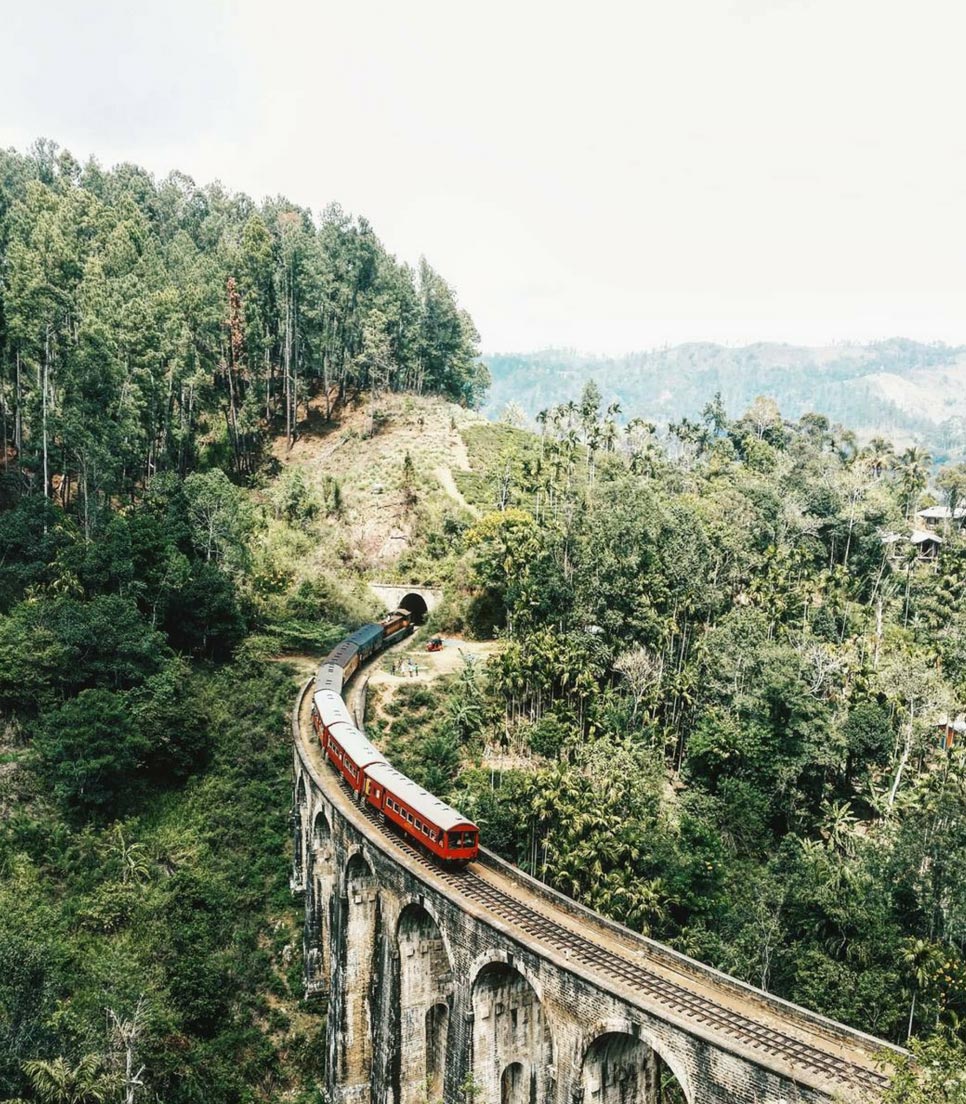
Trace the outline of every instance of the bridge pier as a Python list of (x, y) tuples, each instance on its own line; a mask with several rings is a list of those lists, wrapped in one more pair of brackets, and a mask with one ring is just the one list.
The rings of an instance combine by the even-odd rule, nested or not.
[(339, 1030), (336, 1042), (336, 1074), (340, 1088), (340, 1094), (345, 1104), (373, 1104), (372, 1086), (374, 1038), (377, 1025), (374, 976), (378, 926), (380, 917), (378, 883), (372, 869), (359, 850), (354, 850), (345, 865), (344, 882), (339, 907), (343, 938), (338, 950), (339, 971), (333, 980), (341, 995)]
[(420, 902), (412, 902), (403, 907), (397, 926), (396, 945), (398, 953), (398, 1005), (400, 1021), (400, 1042), (399, 1104), (424, 1104), (427, 1098), (437, 1100), (442, 1096), (450, 1013), (450, 1003), (453, 987), (449, 957), (437, 922)]
[(336, 885), (336, 875), (331, 828), (323, 810), (314, 813), (310, 845), (308, 851), (308, 865), (305, 877), (306, 893), (305, 926), (303, 940), (306, 992), (309, 997), (328, 995), (331, 978), (331, 943), (329, 935), (333, 920), (331, 913), (333, 896)]

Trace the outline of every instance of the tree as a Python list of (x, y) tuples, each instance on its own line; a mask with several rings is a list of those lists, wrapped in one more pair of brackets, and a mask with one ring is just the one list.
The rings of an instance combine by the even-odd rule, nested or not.
[(207, 563), (222, 563), (228, 568), (240, 568), (247, 560), (246, 540), (253, 526), (252, 514), (240, 492), (230, 482), (224, 472), (217, 470), (189, 475), (183, 483), (194, 547)]
[(887, 1060), (893, 1071), (891, 1082), (883, 1097), (884, 1104), (966, 1104), (966, 1045), (954, 1038), (938, 1035), (926, 1040), (911, 1040), (912, 1057), (888, 1055)]
[(885, 471), (889, 470), (895, 462), (895, 450), (892, 443), (880, 437), (875, 437), (870, 440), (865, 448), (860, 452), (859, 457), (868, 469), (874, 480), (878, 480)]
[(961, 464), (943, 466), (936, 478), (936, 485), (943, 491), (950, 514), (951, 519), (955, 519), (956, 512), (966, 503), (966, 464)]
[(901, 454), (898, 463), (898, 483), (907, 516), (911, 516), (918, 502), (919, 496), (926, 486), (928, 480), (931, 458), (925, 450), (918, 446), (911, 446)]
[(646, 696), (659, 685), (663, 674), (663, 661), (660, 657), (642, 647), (623, 653), (615, 662), (614, 667), (624, 678), (633, 699), (632, 720), (636, 717), (638, 709)]
[(116, 1086), (114, 1079), (105, 1072), (102, 1058), (96, 1054), (87, 1054), (74, 1066), (70, 1066), (62, 1056), (51, 1060), (32, 1060), (25, 1063), (24, 1067), (33, 1091), (42, 1104), (102, 1104), (111, 1097)]
[(150, 748), (148, 738), (133, 724), (127, 697), (121, 694), (99, 689), (85, 691), (46, 715), (34, 741), (34, 749), (41, 771), (49, 780), (55, 796), (69, 806), (83, 813), (105, 813), (118, 808), (122, 798), (129, 797), (139, 781), (139, 771)]

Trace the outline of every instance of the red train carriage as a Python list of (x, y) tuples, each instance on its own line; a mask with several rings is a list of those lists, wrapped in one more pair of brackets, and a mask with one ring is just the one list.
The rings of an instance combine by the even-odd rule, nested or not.
[(333, 722), (325, 727), (325, 742), (323, 746), (324, 752), (355, 793), (361, 793), (365, 777), (365, 772), (370, 765), (385, 763), (385, 759), (378, 751), (355, 726), (344, 722)]
[(325, 748), (325, 730), (329, 725), (341, 723), (352, 725), (353, 719), (347, 706), (339, 694), (331, 689), (317, 689), (313, 699), (313, 704), (311, 713), (313, 726), (321, 745)]
[(478, 858), (479, 832), (477, 826), (390, 765), (355, 725), (341, 693), (361, 662), (412, 631), (411, 615), (405, 610), (397, 610), (375, 623), (364, 626), (334, 648), (318, 669), (312, 709), (312, 723), (324, 753), (352, 789), (441, 861), (461, 865)]
[(386, 818), (396, 824), (438, 858), (451, 863), (465, 863), (477, 859), (479, 851), (479, 834), (477, 826), (386, 762), (373, 762), (366, 768), (363, 792), (366, 800), (382, 811)]

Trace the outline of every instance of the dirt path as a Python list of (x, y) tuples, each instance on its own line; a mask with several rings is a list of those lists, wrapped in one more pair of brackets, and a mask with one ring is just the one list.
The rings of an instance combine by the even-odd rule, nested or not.
[(368, 681), (369, 687), (378, 693), (369, 698), (375, 707), (373, 719), (384, 719), (386, 709), (399, 689), (406, 685), (425, 685), (461, 670), (465, 662), (483, 664), (499, 651), (499, 643), (495, 641), (476, 641), (454, 636), (445, 638), (442, 651), (432, 653), (425, 651), (425, 641), (418, 645), (401, 645), (372, 664)]
[(444, 466), (436, 467), (434, 474), (447, 495), (463, 508), (475, 516), (479, 516), (480, 511), (466, 500), (460, 491), (453, 476), (451, 468)]

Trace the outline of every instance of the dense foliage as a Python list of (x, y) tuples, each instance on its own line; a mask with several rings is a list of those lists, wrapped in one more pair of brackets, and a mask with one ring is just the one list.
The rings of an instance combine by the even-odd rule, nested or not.
[(240, 476), (255, 471), (268, 436), (278, 429), (293, 438), (313, 394), (321, 393), (326, 415), (331, 402), (362, 386), (424, 391), (474, 405), (486, 387), (486, 370), (476, 361), (478, 335), (447, 284), (424, 260), (416, 273), (387, 254), (368, 223), (330, 206), (317, 224), (308, 212), (279, 197), (259, 205), (218, 185), (201, 188), (177, 172), (158, 182), (133, 164), (106, 171), (93, 161), (82, 167), (67, 153), (43, 141), (27, 156), (0, 150), (0, 457), (9, 495), (25, 484), (76, 509), (88, 532), (95, 513), (114, 497), (134, 494), (160, 471), (188, 472), (202, 459)]
[(41, 142), (28, 156), (0, 151), (0, 1099), (220, 1101), (315, 1099), (322, 1074), (321, 1015), (302, 1005), (300, 915), (287, 884), (291, 757), (285, 720), (294, 689), (292, 671), (266, 661), (283, 650), (323, 650), (374, 610), (358, 591), (312, 559), (326, 525), (337, 526), (343, 502), (336, 479), (320, 494), (293, 468), (273, 482), (272, 446), (335, 419), (361, 388), (433, 393), (473, 406), (485, 384), (472, 324), (447, 285), (424, 261), (416, 274), (387, 255), (367, 223), (330, 207), (319, 222), (281, 198), (263, 204), (173, 175), (159, 183), (133, 165), (105, 171)]
[(419, 740), (448, 740), (463, 751), (464, 767), (447, 792), (481, 823), (484, 839), (567, 893), (730, 973), (894, 1041), (943, 1028), (961, 1037), (966, 1008), (966, 749), (960, 732), (947, 750), (944, 722), (966, 703), (966, 543), (958, 523), (938, 523), (935, 557), (910, 541), (915, 510), (936, 498), (955, 509), (963, 501), (963, 467), (941, 470), (929, 498), (930, 459), (915, 449), (899, 457), (880, 439), (860, 450), (851, 434), (813, 414), (789, 423), (771, 402), (759, 399), (741, 419), (728, 420), (719, 401), (708, 403), (701, 419), (672, 425), (672, 455), (659, 444), (653, 426), (635, 419), (623, 430), (591, 384), (581, 399), (542, 413), (539, 437), (504, 425), (466, 431), (474, 471), (458, 478), (462, 492), (481, 512), (464, 520), (450, 575), (464, 590), (443, 621), (499, 635), (504, 643), (476, 699), (461, 688), (448, 709), (472, 702), (481, 719), (465, 731), (442, 719)]
[[(473, 406), (485, 382), (471, 325), (446, 284), (424, 264), (416, 275), (387, 256), (367, 224), (330, 208), (318, 223), (283, 199), (261, 205), (175, 175), (160, 183), (130, 165), (107, 172), (42, 144), (28, 156), (0, 153), (0, 1099), (118, 1099), (128, 1052), (145, 1066), (143, 1095), (171, 1102), (262, 1100), (313, 1092), (320, 1074), (319, 1016), (300, 1007), (299, 918), (284, 884), (289, 762), (282, 720), (293, 682), (266, 658), (284, 649), (319, 652), (372, 609), (331, 564), (365, 570), (349, 542), (350, 491), (327, 471), (320, 485), (293, 466), (269, 484), (269, 443), (295, 437), (362, 387), (434, 392)], [(895, 1041), (915, 1035), (929, 1078), (899, 1072), (894, 1101), (960, 1101), (966, 1003), (966, 748), (939, 723), (966, 705), (966, 542), (957, 523), (940, 524), (930, 557), (908, 539), (917, 508), (936, 499), (955, 509), (966, 500), (966, 471), (875, 439), (860, 450), (853, 435), (816, 414), (789, 421), (766, 399), (732, 419), (719, 399), (661, 431), (586, 387), (581, 397), (540, 413), (538, 435), (503, 425), (463, 429), (472, 471), (452, 473), (457, 490), (441, 506), (408, 451), (398, 458), (397, 508), (414, 533), (397, 570), (451, 588), (440, 624), (501, 638), (499, 655), (428, 689), (413, 683), (385, 706), (374, 732), (400, 766), (477, 817), (488, 844), (584, 902), (745, 979)]]

